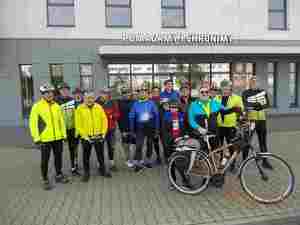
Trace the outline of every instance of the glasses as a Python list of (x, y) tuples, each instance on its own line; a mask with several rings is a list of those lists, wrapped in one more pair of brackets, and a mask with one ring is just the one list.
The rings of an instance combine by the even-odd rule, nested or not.
[(201, 94), (209, 94), (209, 91), (200, 91)]

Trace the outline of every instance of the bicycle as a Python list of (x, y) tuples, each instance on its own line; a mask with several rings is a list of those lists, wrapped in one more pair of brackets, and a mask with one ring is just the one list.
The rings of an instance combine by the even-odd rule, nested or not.
[[(202, 192), (207, 188), (211, 178), (214, 176), (224, 176), (227, 170), (243, 151), (249, 151), (250, 155), (240, 164), (238, 176), (243, 190), (253, 199), (261, 203), (276, 203), (284, 200), (294, 191), (295, 183), (295, 176), (290, 166), (286, 161), (276, 154), (256, 152), (251, 143), (251, 139), (255, 128), (252, 122), (248, 121), (240, 124), (237, 131), (236, 137), (232, 139), (230, 143), (217, 148), (213, 150), (209, 139), (217, 137), (213, 134), (201, 135), (198, 134), (198, 138), (192, 138), (189, 136), (180, 137), (175, 140), (175, 151), (170, 157), (168, 165), (168, 177), (172, 185), (180, 192), (187, 194), (198, 194)], [(266, 159), (274, 165), (273, 170), (264, 168), (261, 163)], [(184, 172), (184, 183), (172, 175), (172, 169), (174, 174), (174, 170), (178, 170), (181, 177)], [(265, 192), (273, 191), (280, 185), (279, 181), (284, 184), (284, 188), (272, 195)], [(224, 165), (221, 164), (221, 155), (224, 155), (227, 159)], [(229, 148), (233, 148), (233, 154), (229, 156)], [(275, 177), (271, 177), (271, 172), (275, 172)], [(188, 178), (189, 185), (184, 184)], [(284, 171), (287, 176), (282, 176)], [(284, 177), (288, 180), (283, 181)], [(203, 144), (207, 145), (205, 149)], [(197, 140), (199, 144), (195, 144)]]

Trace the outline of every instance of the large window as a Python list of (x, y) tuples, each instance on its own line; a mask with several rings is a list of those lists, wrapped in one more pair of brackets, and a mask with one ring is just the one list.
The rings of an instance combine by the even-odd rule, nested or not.
[(94, 84), (93, 81), (93, 73), (92, 64), (80, 64), (80, 86), (82, 90), (89, 90), (93, 89)]
[(297, 107), (298, 103), (298, 97), (297, 99), (298, 93), (297, 89), (298, 89), (297, 85), (298, 81), (297, 70), (297, 64), (295, 63), (289, 63), (289, 94), (290, 98), (289, 99), (289, 103), (290, 107)]
[(109, 27), (131, 27), (132, 25), (132, 19), (131, 0), (105, 0), (106, 6), (106, 26)]
[(161, 7), (162, 27), (164, 28), (184, 28), (185, 26), (185, 0), (161, 0)]
[[(183, 84), (190, 83), (192, 89), (196, 89), (197, 85), (201, 82), (214, 87), (219, 88), (223, 82), (231, 79), (231, 63), (209, 63), (195, 64), (173, 63), (175, 62), (167, 64), (109, 64), (108, 69), (109, 81), (108, 85), (118, 92), (121, 87), (125, 86), (134, 90), (139, 88), (143, 85), (149, 87), (158, 86), (162, 89), (164, 81), (168, 79), (172, 79), (174, 84), (174, 89), (179, 89)], [(243, 82), (242, 78), (249, 79), (254, 73), (254, 63), (239, 63), (242, 65), (242, 69), (235, 72), (236, 79), (240, 79), (235, 83), (243, 83), (243, 91), (247, 86)]]
[(31, 69), (32, 69), (32, 65), (21, 65), (19, 66), (20, 72), (21, 88), (22, 108), (23, 119), (28, 119), (29, 117), (30, 111), (33, 104), (34, 98), (34, 94), (33, 79)]
[(50, 64), (49, 66), (50, 74), (50, 78), (52, 85), (54, 85), (56, 88), (58, 84), (62, 83), (64, 79), (63, 78), (63, 64)]
[(285, 0), (269, 0), (269, 29), (274, 30), (286, 30), (287, 28), (287, 1)]
[(269, 62), (268, 64), (268, 68), (267, 85), (267, 90), (271, 106), (274, 107), (276, 107), (276, 93), (277, 69), (277, 63), (273, 62)]
[(75, 25), (75, 7), (74, 0), (47, 0), (47, 12), (48, 26), (69, 27), (74, 27)]

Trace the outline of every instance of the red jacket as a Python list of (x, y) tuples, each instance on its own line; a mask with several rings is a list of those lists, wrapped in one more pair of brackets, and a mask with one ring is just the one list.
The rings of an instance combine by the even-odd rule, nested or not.
[(118, 103), (111, 100), (108, 101), (107, 100), (104, 104), (99, 102), (103, 108), (106, 114), (108, 122), (108, 130), (116, 129), (117, 123), (120, 117), (120, 113)]

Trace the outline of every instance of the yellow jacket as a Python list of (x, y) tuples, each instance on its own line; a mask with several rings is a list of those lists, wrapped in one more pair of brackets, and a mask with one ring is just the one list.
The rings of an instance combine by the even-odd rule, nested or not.
[(83, 104), (79, 105), (75, 112), (75, 124), (76, 134), (81, 136), (80, 137), (86, 140), (89, 136), (90, 137), (101, 135), (105, 136), (106, 132), (107, 134), (108, 123), (106, 115), (103, 109), (99, 104), (95, 103), (91, 108), (87, 106), (87, 105), (83, 103)]
[[(217, 118), (217, 122), (218, 126), (223, 127), (235, 127), (237, 126), (237, 122), (238, 116), (237, 118), (237, 113), (233, 112), (224, 116), (224, 122), (222, 119), (221, 115), (219, 114)], [(239, 107), (243, 112), (244, 108), (242, 98), (241, 96), (235, 95), (230, 95), (227, 104), (225, 107), (229, 109), (233, 108), (234, 107)], [(220, 102), (221, 104), (222, 100), (222, 96), (216, 96), (216, 100)]]
[(33, 105), (30, 115), (29, 124), (32, 138), (34, 142), (48, 142), (66, 139), (66, 130), (64, 121), (63, 114), (59, 105), (54, 102), (50, 104), (46, 100), (42, 99)]

